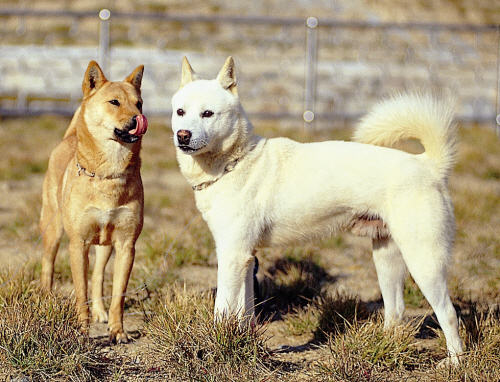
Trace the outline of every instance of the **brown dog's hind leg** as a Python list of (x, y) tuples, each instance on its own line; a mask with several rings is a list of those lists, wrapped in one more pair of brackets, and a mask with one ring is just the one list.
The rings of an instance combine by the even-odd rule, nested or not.
[(43, 252), (42, 261), (41, 284), (42, 289), (48, 292), (52, 289), (55, 259), (60, 245), (63, 234), (63, 227), (61, 214), (55, 209), (52, 206), (44, 204), (42, 208), (40, 221), (39, 224), (41, 234), (43, 238)]

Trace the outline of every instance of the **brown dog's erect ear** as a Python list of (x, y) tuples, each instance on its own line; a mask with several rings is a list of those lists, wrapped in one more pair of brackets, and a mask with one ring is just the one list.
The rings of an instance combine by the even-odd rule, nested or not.
[(144, 69), (144, 65), (140, 65), (123, 81), (131, 83), (140, 94), (140, 90), (143, 76)]
[(93, 92), (97, 91), (103, 84), (107, 82), (106, 78), (96, 61), (91, 61), (88, 66), (85, 75), (82, 85), (82, 89), (84, 96), (84, 98), (89, 96)]
[(226, 61), (223, 67), (217, 76), (217, 80), (220, 82), (224, 89), (226, 89), (236, 96), (238, 95), (237, 84), (236, 79), (235, 66), (233, 58), (229, 56)]
[(184, 55), (182, 62), (182, 70), (181, 81), (179, 89), (183, 87), (187, 84), (198, 79), (198, 77), (190, 65), (186, 57)]

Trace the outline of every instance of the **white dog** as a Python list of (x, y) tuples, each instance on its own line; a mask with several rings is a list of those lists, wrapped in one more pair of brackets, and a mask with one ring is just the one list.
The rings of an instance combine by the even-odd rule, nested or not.
[[(254, 317), (253, 278), (254, 252), (261, 247), (295, 244), (331, 235), (346, 228), (373, 238), (373, 254), (385, 307), (385, 326), (392, 326), (400, 320), (404, 312), (403, 287), (407, 267), (434, 310), (446, 337), (449, 354), (455, 363), (463, 350), (458, 331), (458, 320), (447, 290), (446, 271), (454, 237), (454, 218), (452, 202), (447, 190), (447, 180), (455, 159), (455, 134), (451, 107), (428, 95), (404, 94), (379, 104), (357, 127), (354, 142), (335, 141), (302, 144), (285, 138), (267, 139), (253, 134), (253, 129), (239, 101), (233, 59), (229, 57), (216, 80), (198, 80), (187, 60), (183, 60), (180, 90), (172, 98), (173, 113), (172, 126), (181, 171), (194, 190), (197, 205), (214, 236), (218, 258), (218, 287), (215, 308), (216, 316), (231, 313)], [(425, 153), (416, 155), (385, 147), (406, 138), (419, 138), (425, 149)]]

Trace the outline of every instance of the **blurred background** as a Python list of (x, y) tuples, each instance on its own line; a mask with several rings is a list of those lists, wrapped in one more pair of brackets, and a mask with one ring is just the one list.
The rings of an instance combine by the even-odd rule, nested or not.
[(121, 80), (140, 64), (146, 65), (143, 85), (144, 113), (149, 116), (169, 117), (170, 97), (179, 88), (181, 56), (187, 56), (195, 71), (203, 78), (214, 78), (229, 54), (236, 60), (240, 96), (247, 113), (254, 119), (274, 120), (281, 126), (340, 127), (363, 114), (377, 99), (406, 88), (429, 89), (456, 98), (458, 119), (495, 126), (499, 108), (499, 91), (500, 3), (496, 0), (422, 0), (418, 1), (332, 0), (273, 0), (267, 1), (201, 0), (185, 1), (171, 0), (83, 1), (61, 0), (3, 0), (0, 9), (0, 116), (21, 116), (47, 114), (72, 115), (81, 99), (81, 82), (89, 60), (97, 60), (110, 80)]

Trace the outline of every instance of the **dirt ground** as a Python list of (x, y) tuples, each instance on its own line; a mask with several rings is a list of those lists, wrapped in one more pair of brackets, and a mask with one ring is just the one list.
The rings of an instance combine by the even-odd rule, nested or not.
[[(144, 139), (143, 156), (143, 177), (146, 199), (145, 226), (137, 245), (137, 256), (129, 290), (140, 283), (142, 278), (154, 275), (166, 260), (168, 244), (174, 239), (189, 247), (194, 240), (198, 240), (197, 246), (205, 248), (206, 256), (204, 260), (189, 261), (173, 268), (169, 278), (197, 290), (215, 289), (217, 279), (216, 258), (207, 228), (196, 209), (192, 191), (178, 170), (170, 133), (163, 123), (153, 124)], [(450, 187), (457, 207), (457, 243), (449, 274), (450, 290), (453, 298), (473, 299), (488, 304), (498, 304), (499, 264), (497, 234), (500, 187), (496, 176), (480, 176), (484, 169), (460, 170), (459, 164), (459, 171), (451, 177)], [(40, 260), (42, 248), (37, 226), (40, 206), (43, 171), (17, 178), (0, 180), (0, 266), (13, 271)], [(336, 245), (317, 243), (305, 249), (321, 257), (321, 262), (327, 281), (324, 286), (330, 292), (356, 296), (374, 311), (382, 310), (383, 306), (371, 253), (371, 241), (347, 234), (336, 239)], [(290, 363), (303, 373), (318, 360), (327, 355), (324, 348), (316, 346), (311, 335), (294, 336), (285, 334), (285, 321), (276, 318), (267, 326), (268, 346), (278, 360)], [(108, 345), (106, 324), (91, 324), (91, 336), (97, 339), (104, 351), (125, 356), (128, 362), (142, 368), (155, 368), (147, 356), (148, 340), (142, 333), (143, 324), (141, 312), (131, 309), (125, 315), (125, 327), (134, 340), (130, 344), (113, 346)], [(284, 250), (270, 250), (257, 253), (261, 263), (258, 278), (272, 277), (271, 267)], [(492, 134), (488, 131), (483, 138), (468, 143), (461, 151), (464, 157), (479, 150), (488, 151), (484, 143), (492, 141)], [(500, 156), (493, 141), (493, 149), (481, 159), (492, 172), (500, 173)], [(430, 316), (432, 312), (424, 302), (407, 306), (407, 317)], [(147, 257), (153, 243), (164, 241), (163, 253), (152, 263)], [(62, 277), (56, 288), (68, 295), (72, 293), (71, 279)], [(41, 146), (41, 162), (45, 161), (57, 141), (55, 139)], [(430, 349), (437, 346), (437, 339), (421, 340), (420, 346)], [(63, 245), (58, 258), (61, 262), (67, 261), (67, 247)], [(55, 127), (61, 137), (65, 129), (64, 120)], [(480, 194), (481, 198), (472, 200), (473, 208), (463, 199)], [(471, 141), (477, 132), (467, 132), (466, 139)], [(486, 197), (491, 198), (490, 205), (482, 206)], [(107, 267), (108, 279), (112, 273), (112, 263)], [(15, 126), (23, 126), (23, 121), (17, 121)], [(485, 211), (490, 211), (492, 216), (485, 217)], [(197, 232), (204, 236), (196, 239)], [(191, 226), (183, 230), (191, 220)], [(340, 137), (349, 135), (345, 131)], [(305, 140), (311, 137), (298, 137)]]

